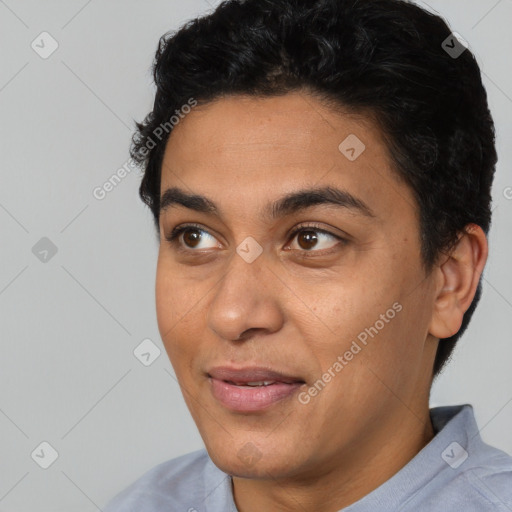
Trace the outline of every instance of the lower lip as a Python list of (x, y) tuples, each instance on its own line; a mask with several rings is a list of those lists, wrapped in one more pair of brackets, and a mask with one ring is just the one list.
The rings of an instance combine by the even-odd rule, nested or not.
[(304, 384), (299, 382), (288, 384), (280, 382), (266, 386), (251, 387), (249, 386), (237, 386), (221, 380), (209, 378), (212, 388), (212, 394), (222, 405), (231, 410), (241, 412), (249, 412), (262, 410), (284, 399), (291, 397)]

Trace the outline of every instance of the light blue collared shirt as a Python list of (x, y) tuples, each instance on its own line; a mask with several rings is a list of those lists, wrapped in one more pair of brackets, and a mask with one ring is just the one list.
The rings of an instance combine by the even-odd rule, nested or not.
[[(481, 439), (471, 404), (457, 406), (439, 407), (429, 410), (436, 435), (414, 458), (386, 482), (358, 501), (341, 510), (346, 512), (512, 512), (512, 457), (504, 452), (486, 444)], [(103, 512), (238, 512), (233, 499), (231, 477), (215, 466), (204, 449), (159, 464), (152, 468), (109, 502)]]

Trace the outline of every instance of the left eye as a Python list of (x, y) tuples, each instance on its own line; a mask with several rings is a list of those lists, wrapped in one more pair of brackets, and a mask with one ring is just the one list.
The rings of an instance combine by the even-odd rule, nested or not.
[[(342, 238), (322, 229), (314, 227), (302, 227), (292, 232), (292, 239), (297, 238), (297, 243), (299, 246), (298, 250), (302, 250), (306, 252), (311, 252), (311, 249), (320, 250), (330, 249), (343, 240)], [(327, 238), (327, 243), (321, 243), (322, 237), (325, 241)], [(331, 243), (329, 246), (329, 240), (330, 239)], [(332, 243), (333, 240), (336, 243)]]

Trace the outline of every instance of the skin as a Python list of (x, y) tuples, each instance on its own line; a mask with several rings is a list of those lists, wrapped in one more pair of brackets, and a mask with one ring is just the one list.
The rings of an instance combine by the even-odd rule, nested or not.
[[(226, 97), (195, 109), (173, 129), (163, 159), (161, 191), (174, 186), (212, 199), (221, 211), (220, 217), (175, 205), (161, 212), (156, 291), (157, 317), (160, 334), (191, 413), (214, 464), (233, 477), (234, 498), (240, 512), (272, 511), (337, 511), (364, 497), (403, 467), (434, 435), (428, 403), (434, 357), (439, 340), (456, 333), (472, 300), (487, 257), (487, 240), (480, 227), (469, 224), (451, 254), (443, 254), (429, 275), (425, 273), (420, 254), (418, 209), (410, 188), (397, 177), (379, 128), (367, 117), (334, 112), (304, 90), (272, 98)], [(350, 348), (357, 335), (374, 324), (396, 302), (403, 308), (305, 405), (294, 396), (256, 413), (229, 412), (212, 395), (206, 371), (214, 365), (262, 365), (303, 378), (305, 392)], [(367, 217), (350, 208), (321, 205), (271, 221), (262, 215), (265, 205), (297, 190), (325, 185), (342, 188), (366, 202), (376, 216)], [(347, 159), (337, 147), (350, 134), (355, 134), (367, 148), (354, 162)], [(313, 228), (317, 239), (309, 244), (300, 234), (290, 237), (293, 228), (306, 222), (348, 239), (346, 244)], [(200, 224), (202, 240), (199, 249), (190, 234), (198, 234), (194, 228), (171, 245), (165, 238), (174, 228), (188, 222)], [(235, 250), (250, 235), (264, 250), (256, 260), (248, 264)]]

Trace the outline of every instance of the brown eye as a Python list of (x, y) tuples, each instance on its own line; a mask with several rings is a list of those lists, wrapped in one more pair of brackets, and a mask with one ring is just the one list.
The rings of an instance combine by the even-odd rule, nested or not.
[[(173, 229), (171, 233), (164, 238), (172, 244), (178, 246), (182, 246), (181, 249), (194, 251), (197, 249), (207, 249), (215, 247), (218, 247), (218, 243), (216, 243), (216, 239), (207, 231), (199, 226), (191, 225), (182, 225), (184, 226), (179, 226)], [(207, 246), (209, 239), (213, 241), (213, 244)]]
[(306, 252), (316, 253), (317, 252), (322, 253), (323, 249), (329, 251), (337, 245), (347, 243), (347, 240), (315, 226), (303, 226), (296, 229), (291, 235), (291, 239), (297, 238), (296, 244), (299, 246), (295, 250)]
[(196, 248), (194, 247), (200, 242), (201, 238), (200, 230), (199, 230), (195, 228), (188, 228), (184, 230), (183, 235), (183, 240), (188, 247)]
[(303, 249), (308, 250), (314, 248), (318, 240), (318, 238), (314, 230), (304, 230), (299, 233), (297, 239), (299, 246)]

